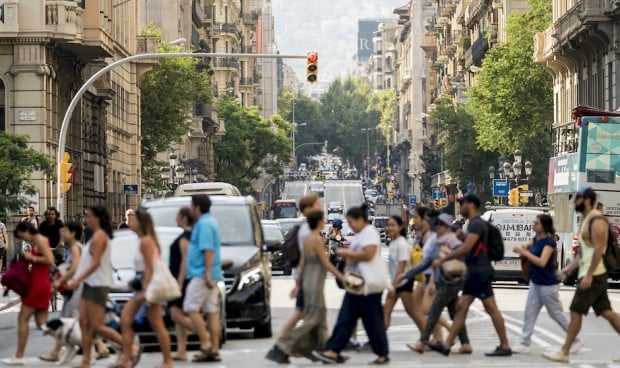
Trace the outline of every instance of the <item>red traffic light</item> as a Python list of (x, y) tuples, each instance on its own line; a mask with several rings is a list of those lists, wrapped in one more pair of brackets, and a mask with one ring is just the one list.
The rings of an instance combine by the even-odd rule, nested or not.
[(307, 58), (308, 62), (312, 62), (313, 63), (317, 61), (318, 59), (318, 54), (315, 52), (310, 52), (307, 54)]

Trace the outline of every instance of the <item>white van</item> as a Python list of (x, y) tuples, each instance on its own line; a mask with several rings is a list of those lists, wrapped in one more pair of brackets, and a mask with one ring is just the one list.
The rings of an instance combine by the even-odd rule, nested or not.
[(222, 182), (205, 182), (201, 183), (197, 183), (183, 184), (178, 186), (174, 193), (174, 197), (178, 197), (191, 196), (195, 194), (202, 194), (220, 196), (241, 196), (241, 193), (237, 187), (231, 184)]
[(501, 281), (523, 281), (519, 256), (513, 252), (513, 247), (525, 245), (536, 236), (533, 227), (537, 216), (544, 213), (544, 211), (524, 208), (514, 207), (489, 210), (480, 217), (498, 227), (502, 234), (504, 239), (504, 258), (502, 261), (494, 262), (495, 274), (495, 279)]

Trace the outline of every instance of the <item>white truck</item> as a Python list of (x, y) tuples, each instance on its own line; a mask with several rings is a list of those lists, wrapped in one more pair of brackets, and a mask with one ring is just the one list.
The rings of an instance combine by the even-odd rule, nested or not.
[(402, 205), (398, 204), (375, 204), (374, 209), (375, 209), (374, 214), (375, 217), (379, 217), (384, 216), (388, 217), (394, 215), (398, 216), (402, 216), (403, 210)]

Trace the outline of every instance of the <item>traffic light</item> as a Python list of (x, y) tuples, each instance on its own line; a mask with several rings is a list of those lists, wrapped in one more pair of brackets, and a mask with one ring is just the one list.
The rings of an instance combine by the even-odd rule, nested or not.
[(518, 188), (514, 188), (509, 190), (508, 203), (511, 206), (519, 206), (519, 199), (520, 197)]
[(71, 187), (72, 169), (71, 171), (72, 165), (70, 161), (70, 157), (69, 153), (65, 152), (63, 157), (63, 161), (60, 164), (60, 169), (61, 193), (67, 193)]
[(306, 78), (307, 82), (312, 83), (316, 83), (318, 79), (318, 52), (312, 51), (314, 52), (308, 52), (307, 55), (307, 64), (306, 71), (307, 73)]
[(447, 200), (446, 198), (442, 198), (440, 199), (439, 200), (439, 208), (443, 208), (447, 207)]
[(523, 204), (528, 204), (529, 202), (529, 196), (521, 196), (521, 192), (523, 191), (527, 191), (529, 190), (529, 186), (528, 184), (524, 184), (517, 187), (519, 191), (520, 199), (520, 203)]
[(433, 208), (439, 208), (439, 200), (437, 199), (433, 200), (432, 199), (432, 204)]

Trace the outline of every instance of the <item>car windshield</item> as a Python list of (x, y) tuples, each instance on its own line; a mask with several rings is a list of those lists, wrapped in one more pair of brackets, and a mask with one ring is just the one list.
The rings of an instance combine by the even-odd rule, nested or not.
[(340, 202), (331, 202), (329, 206), (332, 207), (339, 207), (341, 206)]
[(374, 222), (374, 226), (378, 228), (386, 228), (387, 226), (388, 219), (386, 218), (375, 218)]
[[(254, 244), (253, 236), (254, 235), (249, 207), (245, 205), (224, 205), (221, 204), (212, 206), (211, 212), (217, 221), (219, 226), (222, 245), (243, 245)], [(172, 226), (176, 227), (176, 216), (180, 206), (161, 206), (148, 208), (148, 212), (153, 216), (154, 226)]]
[(282, 241), (283, 239), (283, 235), (279, 227), (270, 225), (263, 225), (263, 230), (264, 236), (266, 241)]
[(294, 226), (300, 223), (299, 221), (288, 221), (284, 222), (280, 222), (280, 225), (284, 234), (288, 233)]
[[(116, 269), (134, 269), (134, 260), (139, 252), (139, 239), (135, 233), (129, 230), (123, 230), (116, 233), (114, 238), (112, 239), (111, 258), (112, 265)], [(162, 253), (162, 260), (168, 265), (169, 251), (170, 246), (182, 231), (179, 227), (178, 232), (172, 231), (160, 232), (156, 232), (158, 240)]]

